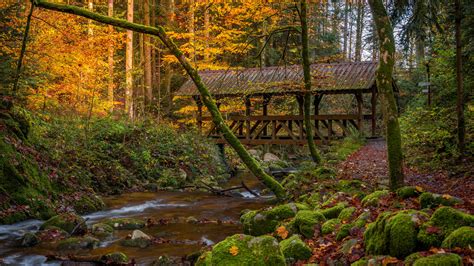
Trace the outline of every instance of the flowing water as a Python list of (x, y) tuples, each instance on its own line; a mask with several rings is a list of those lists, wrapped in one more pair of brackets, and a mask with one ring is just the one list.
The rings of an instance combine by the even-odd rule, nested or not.
[[(99, 247), (92, 250), (81, 250), (69, 251), (68, 254), (83, 255), (99, 255), (116, 251), (120, 251), (135, 259), (138, 264), (146, 264), (152, 262), (162, 255), (173, 256), (183, 256), (200, 250), (203, 246), (210, 245), (221, 240), (230, 235), (241, 232), (241, 226), (238, 222), (241, 211), (245, 209), (255, 209), (260, 208), (268, 204), (264, 198), (256, 198), (247, 191), (240, 191), (241, 197), (229, 197), (217, 196), (202, 192), (160, 192), (155, 193), (143, 192), (132, 193), (104, 199), (107, 205), (107, 210), (86, 215), (88, 226), (108, 218), (123, 217), (129, 217), (133, 218), (172, 221), (167, 224), (156, 225), (145, 228), (141, 231), (151, 236), (166, 240), (161, 244), (154, 244), (147, 248), (124, 247), (119, 244), (120, 240), (130, 234), (131, 230), (116, 230), (111, 238), (102, 239)], [(0, 225), (0, 262), (8, 264), (58, 264), (58, 262), (46, 262), (45, 255), (58, 253), (50, 246), (41, 244), (31, 248), (20, 248), (16, 245), (24, 233), (37, 231), (42, 222), (38, 220), (31, 220), (11, 225)], [(228, 186), (236, 186), (243, 178), (248, 186), (258, 192), (259, 184), (247, 175), (242, 175), (230, 180)], [(201, 221), (209, 220), (204, 223), (186, 223), (186, 218), (191, 216)]]

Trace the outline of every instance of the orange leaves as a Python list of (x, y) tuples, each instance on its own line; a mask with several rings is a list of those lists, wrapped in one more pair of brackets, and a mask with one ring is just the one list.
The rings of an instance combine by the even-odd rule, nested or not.
[(423, 188), (420, 186), (416, 186), (415, 189), (419, 192), (423, 192)]
[(276, 229), (276, 231), (277, 235), (283, 239), (286, 239), (287, 238), (289, 233), (285, 227), (283, 226), (281, 226)]
[(239, 254), (239, 250), (237, 246), (233, 245), (235, 246), (233, 246), (230, 248), (229, 249), (229, 253), (233, 256), (235, 256)]
[(382, 261), (382, 265), (385, 266), (392, 265), (396, 264), (395, 265), (400, 261), (397, 258), (393, 257), (385, 257)]

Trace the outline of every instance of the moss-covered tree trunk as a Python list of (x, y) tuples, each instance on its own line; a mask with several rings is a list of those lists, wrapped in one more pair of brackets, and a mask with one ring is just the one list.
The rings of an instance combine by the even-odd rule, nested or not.
[(187, 73), (193, 81), (200, 92), (202, 100), (208, 109), (216, 126), (222, 133), (224, 137), (252, 173), (260, 180), (275, 194), (277, 198), (282, 199), (286, 198), (286, 193), (281, 184), (272, 177), (265, 173), (255, 159), (251, 156), (226, 124), (221, 115), (216, 105), (215, 101), (202, 81), (196, 69), (193, 68), (182, 52), (167, 35), (164, 29), (160, 26), (154, 27), (133, 23), (120, 19), (113, 18), (91, 12), (85, 9), (74, 6), (52, 3), (40, 0), (35, 0), (37, 6), (42, 8), (76, 15), (91, 19), (98, 22), (130, 30), (141, 33), (157, 36), (170, 51), (178, 60)]
[(368, 0), (378, 35), (380, 56), (376, 79), (377, 87), (381, 97), (381, 104), (385, 126), (387, 147), (390, 187), (393, 190), (403, 185), (404, 180), (403, 167), (403, 158), (401, 146), (401, 137), (399, 124), (397, 107), (392, 84), (392, 77), (395, 60), (395, 45), (392, 26), (386, 10), (383, 4), (382, 0)]
[(314, 162), (319, 163), (321, 162), (321, 158), (319, 153), (314, 142), (311, 121), (310, 115), (311, 101), (311, 78), (309, 56), (308, 24), (307, 21), (307, 7), (306, 0), (301, 0), (300, 3), (301, 36), (302, 38), (302, 58), (303, 64), (304, 86), (305, 89), (303, 115), (304, 113), (304, 123), (306, 134), (307, 141), (311, 156)]

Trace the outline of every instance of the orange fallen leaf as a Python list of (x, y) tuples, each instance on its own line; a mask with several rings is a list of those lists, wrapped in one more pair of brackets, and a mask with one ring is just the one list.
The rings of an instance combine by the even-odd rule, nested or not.
[(400, 261), (396, 258), (392, 257), (387, 257), (383, 259), (382, 264), (384, 266), (385, 266), (398, 263)]
[(443, 194), (442, 196), (443, 198), (448, 200), (452, 198), (452, 196), (448, 194)]
[(421, 186), (417, 186), (415, 187), (418, 192), (423, 192), (423, 188)]
[(239, 251), (238, 247), (237, 246), (233, 246), (229, 249), (229, 253), (233, 256), (234, 256), (238, 255)]
[(287, 229), (283, 226), (281, 226), (276, 229), (276, 231), (277, 235), (281, 237), (282, 239), (286, 239), (287, 238), (289, 233), (288, 233)]

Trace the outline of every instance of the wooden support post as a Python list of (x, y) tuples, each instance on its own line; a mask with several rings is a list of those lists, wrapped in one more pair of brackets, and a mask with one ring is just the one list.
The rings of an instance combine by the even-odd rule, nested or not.
[[(266, 94), (264, 95), (263, 96), (263, 116), (267, 116), (268, 114), (268, 105), (271, 99), (271, 95)], [(264, 136), (266, 136), (268, 132), (267, 133), (267, 128), (268, 128), (267, 124), (264, 124), (263, 135)]]
[(195, 96), (193, 97), (196, 103), (198, 109), (197, 112), (197, 126), (200, 133), (201, 135), (202, 133), (202, 108), (203, 104), (199, 96)]
[(329, 119), (328, 122), (328, 128), (327, 126), (328, 130), (328, 140), (331, 140), (333, 131), (332, 128), (333, 128), (332, 125), (332, 120)]
[(358, 124), (358, 129), (361, 133), (363, 129), (363, 127), (362, 129), (363, 115), (363, 98), (361, 93), (356, 93), (355, 95), (357, 102), (357, 107), (358, 121), (357, 126)]
[[(319, 94), (321, 95), (315, 95), (314, 98), (314, 115), (317, 116), (319, 115), (319, 106), (321, 101), (323, 97), (323, 94)], [(318, 131), (319, 127), (319, 122), (316, 118), (315, 120), (315, 127)]]
[[(303, 112), (304, 104), (304, 99), (302, 95), (298, 95), (296, 96), (299, 108), (299, 114), (301, 117), (305, 114)], [(299, 132), (299, 139), (302, 140), (304, 139), (303, 128), (303, 120), (298, 120)]]
[(372, 130), (372, 137), (374, 137), (376, 133), (376, 112), (377, 94), (375, 88), (372, 89), (371, 102), (371, 120), (372, 126), (371, 124)]
[[(251, 115), (251, 109), (250, 111), (251, 105), (251, 101), (249, 96), (245, 97), (245, 115), (248, 119)], [(250, 131), (251, 129), (250, 124), (250, 120), (246, 120), (246, 139), (249, 140), (250, 140)]]

